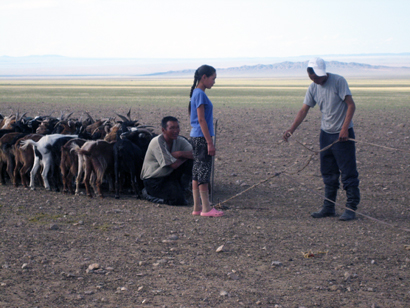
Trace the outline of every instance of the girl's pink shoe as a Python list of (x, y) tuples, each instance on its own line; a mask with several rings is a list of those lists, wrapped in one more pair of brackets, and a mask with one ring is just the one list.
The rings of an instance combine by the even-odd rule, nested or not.
[(210, 211), (205, 213), (203, 212), (200, 213), (200, 216), (209, 217), (220, 217), (224, 215), (224, 212), (223, 211), (219, 211), (214, 208), (213, 207)]

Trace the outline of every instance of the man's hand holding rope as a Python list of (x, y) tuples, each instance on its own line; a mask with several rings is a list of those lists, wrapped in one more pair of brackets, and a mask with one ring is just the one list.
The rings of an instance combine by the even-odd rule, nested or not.
[(284, 132), (283, 137), (283, 139), (286, 143), (291, 136), (292, 136), (292, 134), (291, 130), (288, 130)]

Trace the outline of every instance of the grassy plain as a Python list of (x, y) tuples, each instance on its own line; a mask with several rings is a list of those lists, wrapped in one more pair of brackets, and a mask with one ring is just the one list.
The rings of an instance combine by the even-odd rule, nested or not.
[[(39, 104), (38, 112), (45, 112), (50, 107), (58, 109), (84, 109), (98, 105), (105, 109), (110, 107), (116, 109), (134, 107), (142, 109), (146, 106), (164, 106), (185, 107), (187, 103), (192, 80), (188, 79), (148, 79), (126, 80), (104, 80), (0, 80), (0, 91), (1, 113), (17, 109), (16, 103), (23, 109), (25, 103), (34, 103)], [(296, 108), (302, 103), (306, 90), (310, 82), (307, 78), (302, 79), (226, 79), (220, 78), (212, 90), (206, 92), (217, 107), (239, 108), (243, 107), (262, 108), (279, 108), (283, 107)], [(392, 80), (353, 79), (348, 81), (358, 107), (371, 110), (375, 108), (407, 108), (410, 96), (410, 79)]]

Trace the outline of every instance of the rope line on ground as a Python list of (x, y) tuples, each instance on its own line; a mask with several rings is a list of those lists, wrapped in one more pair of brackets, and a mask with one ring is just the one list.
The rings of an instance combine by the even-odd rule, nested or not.
[(410, 232), (410, 229), (404, 228), (399, 227), (394, 225), (378, 219), (367, 215), (357, 211), (358, 210), (355, 211), (344, 206), (334, 201), (327, 198), (321, 194), (308, 187), (302, 183), (285, 173), (282, 174), (287, 177), (293, 181), (294, 182), (304, 187), (311, 192), (323, 198), (323, 199), (331, 202), (343, 209), (352, 211), (359, 215), (360, 215), (374, 221), (387, 225), (391, 227), (400, 229), (404, 231)]
[[(279, 172), (277, 172), (265, 179), (255, 184), (231, 197), (215, 205), (215, 208), (220, 209), (224, 209), (223, 204), (262, 184), (273, 178), (277, 177), (280, 175), (284, 175), (299, 185), (304, 187), (311, 192), (319, 196), (325, 200), (329, 201), (342, 208), (346, 210), (349, 210), (369, 219), (386, 225), (395, 228), (408, 232), (410, 232), (410, 229), (402, 228), (378, 219), (354, 210), (348, 208), (334, 201), (327, 198), (321, 194), (311, 189), (302, 183), (296, 180), (290, 176), (298, 173), (304, 170), (310, 163), (314, 155), (316, 155), (330, 148), (335, 144), (339, 142), (339, 140), (334, 141), (333, 143), (325, 147), (318, 151), (313, 150), (304, 145), (303, 143), (295, 139), (294, 139), (297, 143), (301, 145), (313, 153), (305, 164), (302, 168), (292, 173), (286, 172), (290, 167), (286, 168)], [(348, 138), (348, 140), (353, 142), (366, 144), (383, 148), (391, 150), (395, 150), (407, 152), (410, 152), (410, 151), (383, 146), (366, 142), (360, 141), (356, 139)], [(297, 163), (296, 161), (294, 165)]]
[[(356, 139), (349, 138), (346, 140), (350, 141), (354, 141), (352, 142), (359, 143), (369, 145), (386, 149), (396, 151), (400, 151), (410, 153), (410, 150), (401, 149), (397, 148), (389, 147), (385, 146), (358, 140)], [(331, 144), (318, 151), (313, 150), (308, 147), (301, 142), (296, 139), (294, 139), (296, 142), (304, 147), (308, 150), (315, 153), (315, 154), (319, 154), (319, 153), (324, 151), (328, 149), (335, 144), (341, 141), (337, 140)]]
[(390, 150), (399, 151), (410, 153), (410, 150), (401, 149), (397, 148), (390, 147), (379, 145), (372, 143), (362, 141), (355, 139), (351, 139), (349, 138), (350, 141), (355, 141), (353, 142), (360, 143), (370, 145), (382, 148)]

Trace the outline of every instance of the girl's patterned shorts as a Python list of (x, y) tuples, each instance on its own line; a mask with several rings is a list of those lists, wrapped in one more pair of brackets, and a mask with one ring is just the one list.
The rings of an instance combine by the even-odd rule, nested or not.
[(212, 164), (212, 156), (208, 155), (208, 150), (206, 140), (204, 137), (191, 137), (191, 143), (193, 147), (193, 154), (194, 160), (192, 174), (192, 179), (198, 181), (198, 185), (210, 183), (211, 170)]

